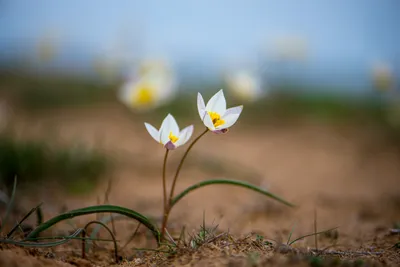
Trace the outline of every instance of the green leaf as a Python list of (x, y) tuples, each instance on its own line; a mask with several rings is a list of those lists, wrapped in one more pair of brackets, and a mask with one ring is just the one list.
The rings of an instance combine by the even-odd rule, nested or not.
[(72, 234), (72, 235), (64, 237), (62, 238), (66, 238), (63, 240), (51, 242), (41, 243), (34, 242), (36, 243), (24, 241), (18, 241), (7, 239), (0, 239), (0, 243), (12, 244), (14, 245), (26, 247), (38, 247), (42, 248), (47, 247), (52, 247), (64, 244), (70, 241), (76, 237), (81, 234), (84, 229), (79, 229)]
[(180, 200), (190, 192), (199, 188), (210, 185), (222, 184), (238, 186), (246, 188), (255, 191), (271, 198), (291, 207), (295, 207), (296, 206), (271, 193), (261, 188), (246, 182), (239, 181), (235, 180), (221, 179), (216, 179), (214, 180), (208, 180), (200, 182), (189, 187), (179, 194), (174, 198), (171, 201), (171, 207), (173, 206)]
[(43, 223), (33, 230), (26, 238), (32, 238), (37, 237), (39, 233), (64, 220), (70, 219), (74, 217), (91, 214), (98, 213), (116, 213), (124, 215), (138, 221), (150, 230), (155, 238), (158, 244), (160, 243), (160, 233), (155, 225), (153, 225), (149, 219), (143, 215), (137, 212), (123, 207), (110, 205), (99, 205), (73, 210), (60, 215), (56, 216), (49, 220)]
[(328, 230), (318, 232), (310, 234), (305, 235), (297, 238), (289, 243), (287, 244), (290, 246), (296, 242), (306, 237), (312, 236), (328, 232), (336, 229), (340, 227), (334, 227), (336, 228), (332, 228)]

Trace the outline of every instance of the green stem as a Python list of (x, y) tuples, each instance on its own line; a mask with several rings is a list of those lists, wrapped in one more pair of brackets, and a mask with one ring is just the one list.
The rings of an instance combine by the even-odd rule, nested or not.
[(179, 164), (173, 181), (171, 189), (169, 198), (169, 202), (171, 202), (172, 199), (174, 194), (174, 191), (176, 183), (178, 177), (183, 164), (189, 152), (196, 142), (209, 131), (207, 127), (206, 130), (202, 133), (195, 139), (193, 141), (189, 146), (182, 158)]
[(167, 197), (166, 180), (166, 165), (169, 152), (169, 149), (166, 149), (166, 152), (164, 157), (162, 178), (163, 180), (163, 195), (164, 207), (164, 211), (166, 210), (167, 206)]
[(166, 152), (164, 157), (163, 168), (162, 178), (163, 180), (163, 220), (161, 230), (161, 237), (162, 239), (165, 233), (165, 224), (163, 223), (166, 223), (165, 219), (167, 216), (167, 212), (169, 204), (167, 201), (167, 197), (166, 180), (166, 166), (169, 150), (170, 149), (166, 149)]
[(170, 204), (170, 208), (171, 208), (180, 200), (190, 192), (199, 188), (210, 185), (217, 184), (225, 184), (238, 186), (246, 188), (257, 192), (276, 200), (286, 205), (291, 207), (295, 207), (296, 206), (292, 204), (273, 194), (254, 185), (245, 182), (234, 180), (221, 179), (218, 179), (214, 180), (208, 180), (200, 182), (189, 187), (179, 194), (173, 199), (171, 200)]
[(165, 233), (165, 229), (168, 221), (169, 214), (172, 208), (171, 201), (173, 197), (177, 179), (178, 177), (183, 164), (189, 152), (196, 142), (209, 131), (207, 127), (206, 130), (202, 133), (195, 139), (193, 141), (189, 146), (182, 158), (179, 164), (173, 180), (169, 197), (167, 204), (165, 205), (162, 224), (161, 229), (161, 239), (163, 239)]
[(96, 213), (116, 213), (121, 214), (134, 219), (141, 223), (151, 231), (156, 240), (159, 245), (160, 243), (160, 234), (157, 228), (153, 225), (149, 219), (139, 213), (129, 209), (122, 207), (110, 205), (100, 205), (96, 206), (92, 206), (67, 212), (68, 213), (61, 214), (41, 224), (32, 231), (26, 238), (34, 238), (38, 236), (41, 232), (47, 229), (61, 221), (73, 218), (74, 217)]

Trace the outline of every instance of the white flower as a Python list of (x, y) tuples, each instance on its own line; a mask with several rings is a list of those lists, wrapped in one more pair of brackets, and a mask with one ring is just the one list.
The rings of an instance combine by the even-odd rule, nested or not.
[(264, 93), (262, 90), (260, 81), (256, 76), (249, 72), (245, 71), (241, 71), (234, 73), (227, 76), (226, 80), (228, 87), (235, 97), (241, 100), (246, 101), (254, 101), (258, 99), (264, 95)]
[(207, 105), (205, 105), (202, 95), (198, 92), (197, 104), (200, 117), (207, 128), (215, 133), (224, 133), (228, 131), (228, 128), (232, 126), (237, 120), (242, 112), (243, 106), (239, 106), (227, 109), (226, 108), (226, 102), (222, 88), (208, 101)]
[(165, 68), (154, 68), (148, 67), (146, 70), (140, 69), (123, 85), (119, 93), (119, 99), (130, 108), (137, 110), (146, 110), (160, 106), (170, 100), (175, 94), (176, 89), (174, 77), (169, 69)]
[(180, 132), (179, 127), (174, 117), (170, 114), (168, 114), (161, 124), (160, 130), (158, 130), (150, 124), (146, 123), (145, 122), (145, 126), (150, 135), (158, 142), (162, 144), (166, 149), (172, 150), (176, 148), (185, 144), (189, 140), (192, 135), (193, 131), (193, 125), (188, 126), (181, 131)]

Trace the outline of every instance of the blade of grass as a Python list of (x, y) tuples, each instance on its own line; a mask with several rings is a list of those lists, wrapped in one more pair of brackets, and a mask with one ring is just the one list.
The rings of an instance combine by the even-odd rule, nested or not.
[(315, 233), (305, 235), (298, 238), (289, 243), (288, 246), (290, 246), (294, 243), (306, 237), (312, 236), (328, 232), (336, 229), (340, 227), (334, 227), (336, 228), (332, 228), (328, 230), (322, 231)]
[(39, 205), (31, 209), (21, 220), (21, 221), (16, 224), (10, 231), (6, 236), (7, 239), (11, 237), (11, 236), (20, 226), (28, 217), (40, 207), (43, 203), (40, 203)]
[(167, 229), (165, 227), (165, 232), (168, 238), (170, 239), (171, 243), (173, 243), (176, 248), (177, 244), (169, 233)]
[[(65, 236), (51, 236), (49, 237), (39, 237), (27, 239), (24, 239), (24, 241), (33, 241), (46, 240), (63, 239), (71, 239), (82, 240), (95, 241), (100, 241), (111, 242), (115, 241), (111, 239), (93, 238), (87, 237), (83, 237), (75, 236), (77, 237)], [(116, 240), (117, 242), (120, 240)]]
[(271, 198), (291, 207), (295, 207), (296, 206), (271, 193), (261, 188), (246, 182), (239, 181), (235, 180), (221, 179), (216, 179), (214, 180), (208, 180), (200, 182), (191, 186), (187, 188), (171, 200), (171, 207), (173, 206), (180, 200), (190, 192), (205, 186), (211, 185), (222, 184), (238, 186), (246, 188), (255, 191)]
[(287, 239), (287, 244), (288, 246), (293, 233), (294, 232), (297, 225), (297, 223), (294, 223), (294, 224), (290, 233), (289, 234), (288, 241)]
[[(82, 234), (82, 237), (84, 238), (87, 232), (87, 228), (92, 224), (96, 224), (100, 225), (108, 231), (112, 238), (114, 245), (114, 254), (116, 263), (120, 262), (119, 261), (118, 252), (118, 248), (115, 236), (108, 226), (100, 221), (90, 221), (85, 225), (84, 230)], [(83, 239), (82, 241), (82, 258), (85, 258), (85, 248), (86, 240)]]
[(203, 243), (205, 243), (206, 238), (206, 234), (208, 232), (206, 232), (205, 217), (205, 210), (203, 210), (203, 224), (201, 228), (202, 228), (201, 230), (203, 233), (203, 237), (202, 235), (203, 239)]
[[(113, 220), (127, 219), (126, 216), (120, 215), (121, 216), (112, 217), (110, 216), (104, 217), (100, 220), (99, 221), (106, 225)], [(102, 227), (102, 225), (101, 224), (97, 224), (93, 230), (90, 236), (90, 237), (94, 239), (98, 234)], [(91, 242), (88, 242), (86, 248), (86, 252), (88, 252), (90, 248), (91, 244)]]
[[(109, 204), (109, 196), (111, 192), (112, 188), (112, 179), (109, 179), (106, 191), (105, 193), (104, 202), (103, 204)], [(118, 234), (116, 232), (115, 224), (114, 223), (113, 216), (114, 215), (110, 214), (111, 218), (111, 222), (114, 235)]]
[(37, 222), (36, 221), (37, 225), (37, 226), (41, 224), (43, 221), (43, 213), (40, 205), (36, 210)]
[(129, 238), (121, 249), (122, 250), (124, 250), (128, 244), (132, 241), (138, 232), (141, 224), (139, 222), (135, 230), (131, 236)]
[(77, 229), (72, 235), (64, 237), (64, 240), (56, 241), (52, 242), (40, 243), (34, 242), (18, 241), (7, 239), (0, 239), (0, 243), (11, 244), (24, 247), (36, 247), (41, 248), (58, 246), (66, 243), (70, 241), (71, 241), (71, 239), (76, 237), (81, 234), (84, 229)]
[(177, 244), (178, 242), (178, 246), (183, 239), (184, 246), (185, 244), (186, 246), (185, 235), (185, 225), (184, 225), (181, 230), (181, 231)]
[(13, 207), (13, 205), (15, 197), (17, 182), (17, 176), (15, 176), (14, 179), (14, 181), (12, 193), (9, 203), (8, 203), (4, 219), (3, 219), (1, 224), (0, 227), (0, 233), (1, 233), (3, 228), (6, 224), (10, 213)]
[(84, 208), (73, 210), (63, 214), (61, 214), (43, 223), (34, 229), (26, 238), (30, 238), (37, 237), (39, 233), (47, 229), (61, 221), (73, 218), (74, 217), (86, 215), (96, 213), (116, 213), (121, 214), (138, 221), (150, 230), (159, 245), (160, 243), (160, 233), (155, 225), (153, 225), (149, 219), (141, 214), (137, 212), (123, 207), (110, 205), (99, 205), (97, 206), (92, 206)]
[[(314, 212), (314, 233), (317, 233), (317, 212), (315, 207)], [(318, 250), (318, 239), (316, 234), (315, 236), (315, 245), (317, 252)]]

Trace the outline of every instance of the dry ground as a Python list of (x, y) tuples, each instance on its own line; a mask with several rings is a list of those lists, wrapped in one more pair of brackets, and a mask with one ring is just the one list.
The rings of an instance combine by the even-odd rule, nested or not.
[[(206, 135), (192, 151), (178, 181), (178, 191), (196, 182), (209, 178), (222, 177), (245, 180), (263, 186), (299, 207), (290, 208), (244, 189), (227, 186), (205, 187), (184, 198), (174, 209), (170, 219), (170, 230), (172, 234), (178, 233), (182, 226), (186, 226), (188, 234), (198, 231), (204, 217), (207, 226), (218, 225), (219, 232), (230, 232), (196, 251), (183, 251), (168, 259), (152, 252), (138, 254), (127, 248), (121, 254), (129, 260), (123, 264), (127, 266), (153, 261), (153, 265), (178, 266), (250, 266), (260, 261), (260, 265), (289, 265), (307, 266), (307, 262), (296, 259), (296, 251), (309, 251), (315, 247), (314, 237), (306, 238), (294, 244), (292, 251), (254, 244), (257, 235), (248, 236), (252, 232), (263, 236), (274, 244), (285, 243), (293, 228), (293, 238), (314, 232), (314, 211), (316, 210), (318, 231), (338, 227), (337, 238), (325, 235), (319, 236), (319, 249), (336, 244), (329, 250), (341, 253), (333, 256), (352, 260), (360, 258), (394, 266), (400, 265), (400, 249), (389, 248), (400, 240), (399, 235), (390, 235), (389, 230), (400, 218), (400, 155), (396, 149), (385, 143), (378, 130), (371, 126), (331, 125), (306, 121), (295, 125), (265, 125), (248, 127), (245, 123), (237, 123), (227, 135)], [(51, 138), (64, 143), (80, 142), (88, 146), (99, 148), (111, 155), (115, 163), (111, 176), (113, 183), (109, 199), (111, 204), (124, 206), (151, 216), (160, 216), (162, 203), (160, 172), (164, 151), (147, 133), (140, 119), (130, 116), (126, 110), (118, 106), (108, 105), (95, 108), (55, 111), (48, 113), (15, 113), (14, 126), (21, 138)], [(0, 266), (78, 266), (109, 265), (112, 261), (110, 245), (106, 251), (99, 249), (86, 260), (79, 259), (79, 242), (53, 249), (38, 251), (3, 246), (0, 255)], [(63, 208), (72, 209), (95, 204), (99, 195), (102, 199), (107, 185), (105, 181), (96, 191), (84, 196), (63, 196), (58, 192), (51, 192), (47, 188), (32, 196), (20, 196), (22, 205), (29, 209), (40, 201), (44, 201), (45, 220), (56, 214)], [(117, 221), (117, 239), (126, 240), (135, 227), (133, 223)], [(172, 176), (184, 148), (171, 153), (168, 169)], [(142, 247), (155, 247), (153, 242), (142, 236), (133, 244)], [(74, 221), (79, 226), (89, 219), (80, 218)], [(201, 132), (201, 125), (195, 124), (195, 136)], [(56, 229), (70, 229), (66, 223)], [(150, 123), (158, 125), (159, 121), (153, 119)]]

